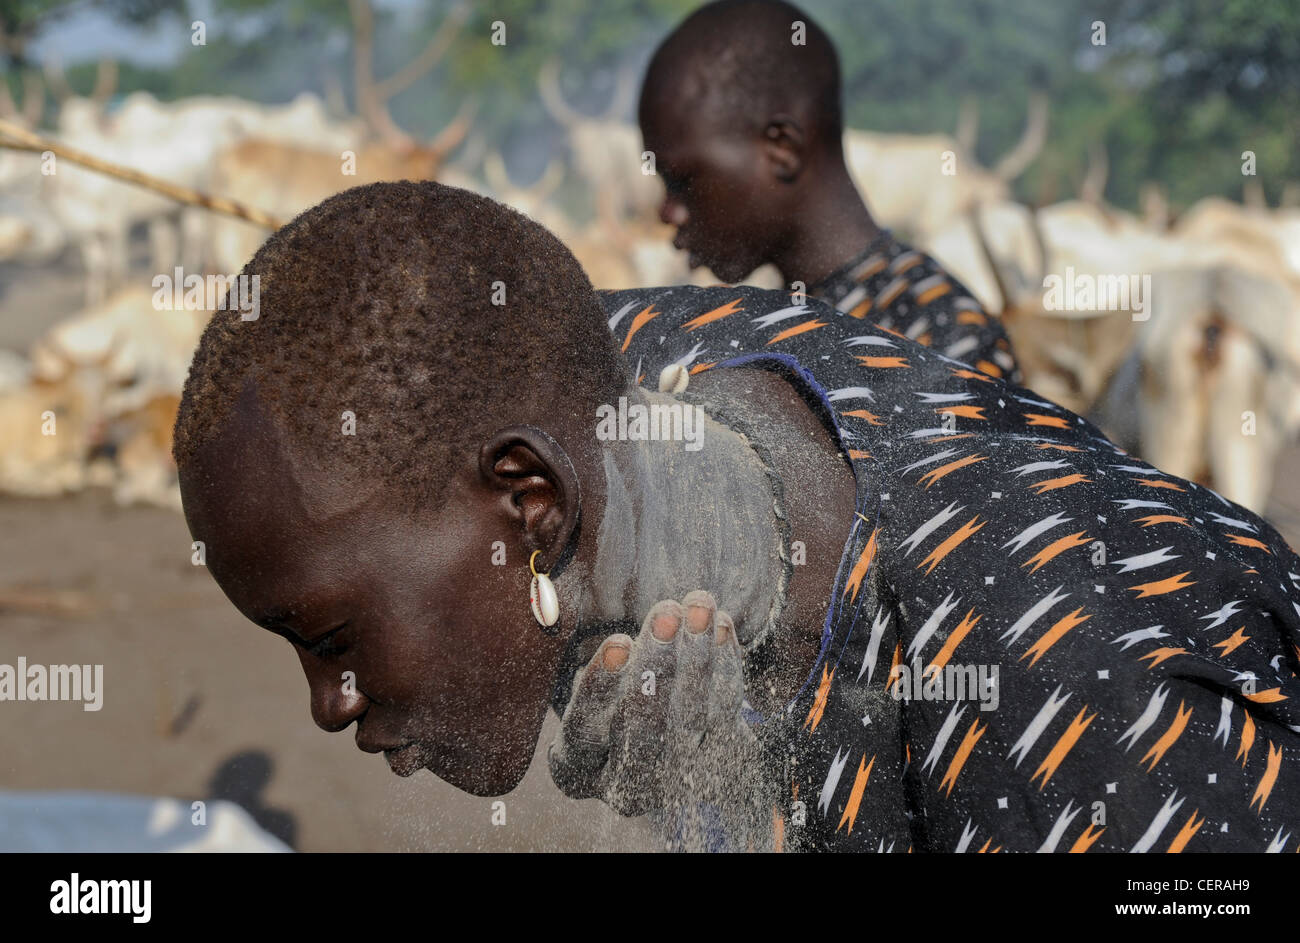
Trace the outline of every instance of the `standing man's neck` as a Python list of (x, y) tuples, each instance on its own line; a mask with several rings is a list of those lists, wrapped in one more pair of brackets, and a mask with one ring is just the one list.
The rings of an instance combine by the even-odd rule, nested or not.
[(805, 179), (815, 183), (801, 199), (801, 210), (792, 224), (786, 245), (771, 261), (779, 269), (786, 284), (801, 280), (807, 288), (816, 285), (858, 255), (881, 231), (855, 187), (842, 160), (829, 160), (824, 165), (808, 167), (805, 171)]

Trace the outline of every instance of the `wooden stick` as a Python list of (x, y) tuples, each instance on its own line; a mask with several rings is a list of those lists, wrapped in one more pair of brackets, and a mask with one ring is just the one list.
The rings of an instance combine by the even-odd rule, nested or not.
[(55, 142), (32, 133), (12, 122), (0, 119), (0, 147), (34, 151), (49, 151), (62, 158), (90, 169), (160, 193), (176, 201), (243, 219), (274, 231), (282, 226), (282, 222), (272, 215), (227, 198), (205, 194), (99, 158)]

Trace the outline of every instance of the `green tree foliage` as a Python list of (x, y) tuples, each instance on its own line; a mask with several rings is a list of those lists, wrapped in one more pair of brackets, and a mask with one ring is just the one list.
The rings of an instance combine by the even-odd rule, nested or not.
[(1257, 178), (1269, 199), (1276, 202), (1288, 182), (1300, 181), (1297, 132), (1300, 127), (1300, 6), (1290, 0), (1122, 0), (1107, 0), (1099, 6), (1111, 26), (1109, 38), (1115, 54), (1106, 68), (1124, 78), (1133, 105), (1113, 123), (1112, 138), (1128, 151), (1124, 181), (1146, 179), (1165, 181), (1177, 202), (1186, 203), (1210, 192), (1238, 198), (1247, 178), (1242, 175), (1242, 152), (1255, 153)]
[[(844, 70), (846, 115), (850, 126), (890, 132), (954, 132), (963, 100), (978, 106), (977, 158), (991, 167), (1020, 137), (1030, 89), (1044, 89), (1050, 98), (1049, 144), (1015, 186), (1020, 199), (1044, 203), (1076, 195), (1092, 152), (1104, 145), (1110, 168), (1107, 199), (1133, 209), (1144, 182), (1162, 182), (1177, 205), (1211, 194), (1241, 197), (1243, 150), (1255, 153), (1259, 183), (1274, 202), (1289, 181), (1300, 181), (1296, 115), (1300, 113), (1300, 5), (1290, 0), (805, 0), (802, 7), (835, 38)], [(624, 68), (639, 74), (656, 43), (697, 3), (691, 0), (487, 0), (472, 4), (467, 21), (439, 67), (390, 102), (394, 118), (415, 135), (430, 135), (443, 126), (470, 95), (480, 103), (475, 128), (487, 142), (539, 168), (564, 137), (538, 101), (537, 72), (549, 58), (561, 62), (564, 93), (581, 112), (603, 113)], [(187, 49), (173, 70), (142, 70), (123, 65), (120, 89), (146, 88), (165, 98), (201, 93), (228, 93), (281, 102), (299, 91), (336, 92), (352, 103), (351, 24), (346, 0), (214, 0), (207, 46)], [(7, 64), (18, 65), (29, 39), (57, 20), (96, 5), (125, 21), (145, 22), (171, 9), (187, 29), (191, 14), (183, 0), (5, 0), (0, 9)], [(399, 1), (376, 2), (375, 74), (382, 80), (419, 53), (457, 0)], [(89, 86), (91, 66), (68, 72), (74, 87)], [(497, 22), (505, 25), (505, 45), (491, 42)], [(1104, 24), (1105, 45), (1096, 45), (1096, 23)]]

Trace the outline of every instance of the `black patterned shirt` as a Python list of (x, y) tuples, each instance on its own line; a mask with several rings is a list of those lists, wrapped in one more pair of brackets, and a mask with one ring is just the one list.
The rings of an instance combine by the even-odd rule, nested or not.
[[(1204, 488), (1123, 454), (1092, 424), (1054, 403), (817, 301), (793, 305), (789, 293), (746, 288), (677, 287), (601, 293), (613, 332), (638, 380), (653, 386), (664, 367), (679, 362), (691, 372), (745, 366), (781, 370), (817, 409), (829, 412), (857, 482), (857, 505), (815, 662), (784, 714), (764, 720), (762, 738), (785, 764), (779, 834), (786, 848), (885, 851), (1296, 851), (1300, 835), (1300, 560), (1266, 520)], [(918, 679), (944, 678), (934, 698)]]
[(999, 319), (989, 314), (962, 284), (945, 271), (933, 258), (896, 240), (890, 231), (883, 229), (867, 248), (835, 272), (807, 290), (811, 296), (824, 300), (855, 319), (868, 320), (885, 330), (901, 335), (974, 367), (984, 373), (1019, 384), (1022, 378), (1010, 341)]

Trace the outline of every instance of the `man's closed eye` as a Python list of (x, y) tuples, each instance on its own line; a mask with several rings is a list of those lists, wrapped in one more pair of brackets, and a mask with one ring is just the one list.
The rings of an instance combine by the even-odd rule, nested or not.
[(313, 656), (319, 658), (335, 657), (347, 651), (348, 646), (339, 634), (347, 627), (349, 623), (345, 622), (312, 642), (303, 646)]

